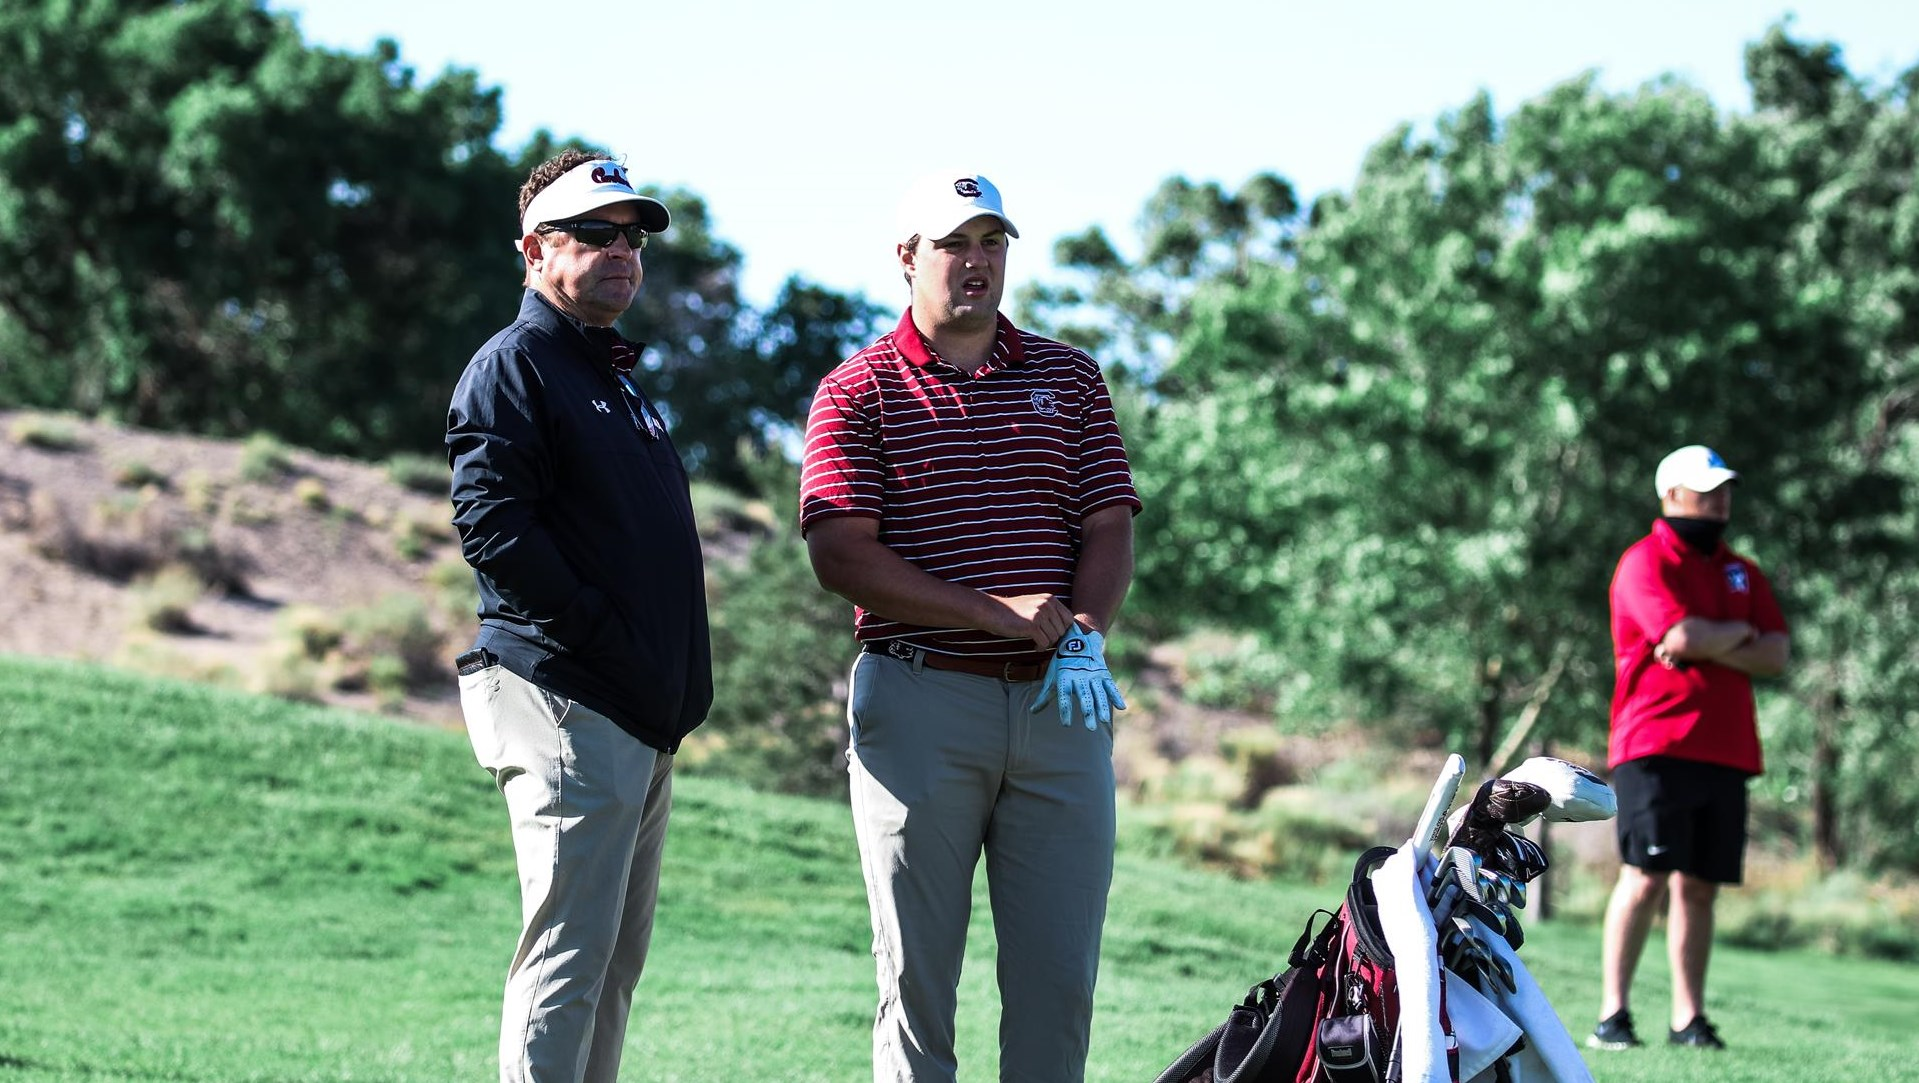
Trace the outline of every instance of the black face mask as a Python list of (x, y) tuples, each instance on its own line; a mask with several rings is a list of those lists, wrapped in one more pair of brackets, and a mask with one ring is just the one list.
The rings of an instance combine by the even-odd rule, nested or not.
[(1690, 548), (1704, 555), (1711, 555), (1718, 550), (1727, 525), (1726, 521), (1686, 517), (1666, 516), (1662, 519)]

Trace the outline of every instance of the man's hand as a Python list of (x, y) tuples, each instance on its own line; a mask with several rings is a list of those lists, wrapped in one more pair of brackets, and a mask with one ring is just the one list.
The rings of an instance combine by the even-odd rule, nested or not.
[(1124, 710), (1127, 706), (1105, 661), (1103, 636), (1097, 631), (1083, 631), (1074, 625), (1060, 642), (1045, 675), (1033, 708), (1035, 714), (1045, 706), (1047, 689), (1056, 687), (1059, 713), (1063, 725), (1071, 725), (1073, 699), (1077, 698), (1086, 729), (1097, 729), (1097, 722), (1110, 722), (1113, 708)]
[(1016, 596), (988, 595), (999, 608), (996, 618), (982, 629), (1009, 638), (1024, 638), (1032, 640), (1036, 649), (1045, 649), (1058, 642), (1073, 630), (1074, 614), (1052, 593)]

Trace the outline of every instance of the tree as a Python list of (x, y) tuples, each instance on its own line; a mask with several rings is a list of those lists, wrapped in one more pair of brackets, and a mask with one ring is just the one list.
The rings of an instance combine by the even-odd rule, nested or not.
[[(542, 131), (510, 157), (492, 146), (500, 122), (499, 91), (454, 68), (423, 84), (388, 40), (361, 56), (305, 45), (291, 17), (267, 12), (257, 0), (36, 0), (0, 9), (0, 403), (104, 414), (140, 425), (233, 437), (263, 430), (308, 447), (365, 457), (437, 447), (448, 394), (467, 359), (516, 309), (521, 279), (512, 249), (518, 188), (534, 165), (579, 142)], [(650, 344), (642, 360), (695, 470), (740, 482), (737, 442), (764, 443), (763, 425), (794, 418), (795, 390), (862, 331), (865, 303), (795, 281), (764, 317), (738, 299), (739, 250), (712, 234), (705, 204), (695, 192), (650, 190), (673, 209), (673, 229), (646, 253), (646, 287), (623, 325)]]
[(1826, 865), (1919, 868), (1919, 844), (1909, 827), (1919, 815), (1919, 792), (1902, 766), (1919, 753), (1919, 663), (1906, 632), (1919, 603), (1919, 527), (1914, 498), (1919, 478), (1919, 442), (1912, 429), (1919, 410), (1919, 201), (1910, 181), (1919, 167), (1919, 118), (1912, 106), (1919, 68), (1908, 69), (1890, 88), (1874, 91), (1848, 75), (1832, 45), (1794, 42), (1778, 26), (1746, 52), (1759, 125), (1798, 190), (1803, 220), (1779, 263), (1795, 295), (1814, 299), (1839, 328), (1825, 367), (1848, 379), (1848, 405), (1808, 440), (1794, 440), (1781, 458), (1792, 466), (1781, 495), (1794, 510), (1778, 543), (1793, 567), (1799, 693), (1807, 709), (1777, 714), (1769, 733), (1768, 792), (1807, 804), (1811, 844)]
[(787, 280), (768, 311), (734, 313), (732, 327), (713, 327), (713, 334), (726, 336), (705, 344), (704, 352), (680, 351), (664, 374), (662, 393), (680, 427), (676, 440), (694, 472), (716, 483), (744, 489), (754, 484), (752, 462), (765, 452), (797, 439), (818, 378), (877, 334), (882, 310), (860, 295), (845, 295), (794, 277)]
[(1151, 377), (1176, 337), (1184, 330), (1193, 294), (1203, 283), (1223, 281), (1245, 286), (1257, 267), (1287, 261), (1300, 209), (1292, 185), (1277, 174), (1261, 172), (1230, 194), (1217, 181), (1197, 184), (1183, 177), (1168, 178), (1148, 199), (1139, 222), (1144, 252), (1139, 260), (1128, 265), (1099, 226), (1056, 242), (1054, 261), (1080, 280), (1080, 284), (1030, 283), (1017, 296), (1019, 322), (1074, 343)]
[(261, 429), (326, 449), (378, 454), (436, 431), (460, 357), (511, 302), (514, 282), (506, 248), (515, 171), (488, 143), (499, 121), (498, 94), (457, 69), (421, 86), (388, 41), (361, 57), (303, 45), (290, 19), (243, 0), (65, 4), (46, 0), (0, 11), (0, 122), (1, 394), (11, 401), (113, 415), (138, 424), (231, 435)]
[[(1914, 863), (1908, 830), (1916, 789), (1861, 753), (1869, 739), (1908, 748), (1915, 661), (1886, 617), (1914, 608), (1911, 418), (1919, 411), (1915, 308), (1914, 74), (1876, 97), (1845, 75), (1830, 47), (1797, 45), (1777, 31), (1752, 54), (1757, 115), (1724, 116), (1696, 89), (1665, 79), (1626, 94), (1601, 94), (1590, 76), (1564, 84), (1500, 121), (1483, 95), (1418, 139), (1406, 128), (1375, 145), (1352, 192), (1320, 199), (1278, 260), (1192, 259), (1231, 245), (1183, 242), (1164, 248), (1180, 310), (1116, 306), (1111, 323), (1153, 326), (1173, 340), (1144, 390), (1142, 422), (1130, 430), (1145, 502), (1136, 607), (1166, 628), (1207, 621), (1258, 630), (1294, 671), (1274, 690), (1283, 720), (1356, 717), (1387, 733), (1437, 732), (1484, 763), (1523, 719), (1578, 747), (1601, 748), (1611, 679), (1605, 595), (1614, 560), (1655, 515), (1651, 468), (1670, 447), (1702, 441), (1723, 449), (1750, 477), (1732, 538), (1775, 574), (1797, 628), (1810, 715), (1767, 703), (1778, 791), (1812, 791), (1820, 845), (1836, 852), (1838, 837), (1870, 839), (1867, 861)], [(1232, 237), (1231, 222), (1202, 199), (1186, 203), (1183, 237)], [(1101, 279), (1153, 278), (1102, 254)]]

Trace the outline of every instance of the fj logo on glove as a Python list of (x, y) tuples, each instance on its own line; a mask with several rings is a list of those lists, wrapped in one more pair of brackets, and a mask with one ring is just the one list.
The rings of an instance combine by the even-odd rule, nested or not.
[(1072, 653), (1079, 653), (1085, 651), (1085, 642), (1081, 639), (1076, 638), (1066, 641), (1062, 648), (1065, 652)]

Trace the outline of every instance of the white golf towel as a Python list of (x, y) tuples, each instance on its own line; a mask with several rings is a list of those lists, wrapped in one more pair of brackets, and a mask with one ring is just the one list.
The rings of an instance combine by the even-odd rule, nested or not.
[(1399, 998), (1399, 1042), (1403, 1083), (1450, 1083), (1446, 1035), (1439, 1025), (1440, 971), (1437, 936), (1431, 911), (1424, 897), (1414, 863), (1413, 843), (1406, 843), (1371, 875), (1382, 929), (1393, 955)]
[(1517, 954), (1504, 938), (1475, 918), (1472, 925), (1481, 942), (1511, 969), (1516, 991), (1509, 992), (1500, 987), (1490, 991), (1490, 996), (1522, 1030), (1527, 1042), (1527, 1048), (1512, 1060), (1512, 1083), (1592, 1083), (1592, 1076), (1574, 1040)]
[[(1405, 844), (1372, 875), (1382, 930), (1393, 954), (1400, 1001), (1399, 1040), (1403, 1083), (1447, 1083), (1450, 1075), (1446, 1059), (1449, 1043), (1459, 1048), (1461, 1080), (1492, 1079), (1491, 1064), (1523, 1034), (1527, 1048), (1509, 1060), (1512, 1083), (1593, 1083), (1591, 1075), (1572, 1038), (1539, 987), (1504, 937), (1475, 920), (1474, 929), (1482, 944), (1510, 968), (1517, 991), (1496, 988), (1487, 995), (1441, 967), (1432, 914), (1415, 872), (1411, 843)], [(1448, 1036), (1439, 1024), (1440, 981), (1446, 981), (1448, 1013), (1455, 1033)]]

